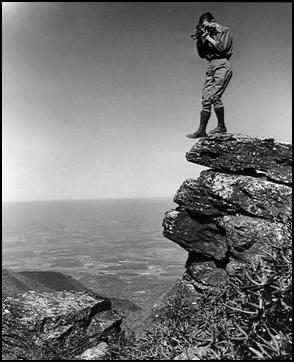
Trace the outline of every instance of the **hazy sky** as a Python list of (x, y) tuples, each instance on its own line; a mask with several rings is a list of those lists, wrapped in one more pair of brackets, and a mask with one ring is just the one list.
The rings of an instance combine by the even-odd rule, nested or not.
[[(234, 36), (234, 54), (231, 59), (234, 75), (223, 98), (228, 131), (263, 137), (272, 137), (279, 141), (291, 142), (292, 92), (292, 3), (160, 2), (80, 2), (18, 2), (4, 3), (2, 7), (3, 121), (2, 126), (3, 200), (23, 200), (173, 196), (184, 180), (190, 177), (197, 177), (203, 168), (185, 160), (185, 154), (195, 142), (184, 136), (198, 128), (201, 105), (201, 92), (208, 63), (197, 55), (194, 42), (189, 36), (202, 13), (210, 11), (219, 23), (230, 27)], [(217, 126), (214, 113), (208, 125), (208, 130)]]

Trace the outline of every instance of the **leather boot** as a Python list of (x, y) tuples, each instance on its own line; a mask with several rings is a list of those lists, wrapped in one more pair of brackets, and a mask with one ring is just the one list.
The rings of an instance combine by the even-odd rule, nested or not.
[(201, 111), (200, 124), (198, 130), (193, 133), (189, 134), (186, 135), (186, 137), (193, 139), (199, 138), (202, 137), (207, 137), (206, 129), (208, 122), (211, 113), (206, 111)]
[(226, 133), (227, 131), (224, 121), (224, 107), (218, 107), (220, 108), (215, 108), (215, 113), (217, 117), (218, 122), (218, 126), (214, 129), (209, 132), (209, 133), (213, 134), (218, 133)]

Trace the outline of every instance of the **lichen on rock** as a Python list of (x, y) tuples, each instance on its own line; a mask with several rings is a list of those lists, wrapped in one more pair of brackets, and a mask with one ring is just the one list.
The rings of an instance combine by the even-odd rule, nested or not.
[(188, 161), (216, 169), (237, 172), (241, 174), (245, 173), (254, 173), (258, 171), (264, 172), (267, 178), (275, 182), (280, 182), (288, 185), (292, 185), (292, 145), (287, 143), (277, 142), (272, 138), (264, 138), (252, 137), (240, 134), (215, 134), (217, 135), (202, 138), (196, 143), (186, 155)]
[(186, 274), (195, 282), (195, 286), (210, 287), (211, 290), (225, 282), (231, 275), (242, 272), (250, 262), (260, 258), (266, 260), (272, 252), (274, 248), (291, 243), (292, 207), (292, 145), (275, 141), (271, 138), (260, 138), (237, 134), (218, 134), (199, 139), (186, 155), (187, 160), (211, 168), (202, 172), (197, 179), (186, 179), (176, 193), (173, 201), (179, 205), (176, 209), (167, 211), (163, 221), (163, 236), (175, 242), (189, 252), (189, 257), (186, 264)]
[(2, 313), (3, 323), (2, 346), (8, 355), (12, 345), (14, 348), (14, 352), (19, 357), (27, 358), (28, 350), (38, 348), (39, 353), (53, 355), (57, 353), (57, 348), (64, 351), (75, 350), (79, 350), (95, 346), (102, 338), (106, 339), (109, 334), (113, 332), (119, 332), (122, 319), (120, 315), (111, 310), (111, 304), (108, 298), (98, 296), (94, 293), (69, 291), (53, 292), (38, 292), (31, 291), (12, 297), (5, 298), (2, 302)]

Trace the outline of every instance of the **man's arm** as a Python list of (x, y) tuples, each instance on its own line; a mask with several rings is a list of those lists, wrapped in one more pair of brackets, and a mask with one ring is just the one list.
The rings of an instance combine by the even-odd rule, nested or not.
[(198, 37), (196, 43), (196, 45), (200, 58), (205, 58), (205, 52), (204, 43), (202, 39), (203, 38)]
[(221, 52), (225, 51), (231, 47), (232, 41), (232, 34), (228, 28), (227, 30), (222, 33), (219, 41), (214, 40), (210, 35), (208, 35), (204, 38), (216, 47), (219, 52)]

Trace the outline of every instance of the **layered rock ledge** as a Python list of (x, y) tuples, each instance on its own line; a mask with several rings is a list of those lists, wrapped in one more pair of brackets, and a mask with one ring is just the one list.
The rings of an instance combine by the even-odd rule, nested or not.
[(166, 212), (163, 222), (163, 235), (183, 247), (189, 254), (186, 264), (186, 272), (183, 279), (194, 285), (199, 292), (205, 289), (217, 287), (226, 282), (229, 276), (239, 272), (245, 268), (246, 264), (257, 258), (266, 258), (273, 249), (285, 243), (291, 244), (292, 204), (292, 145), (275, 141), (273, 138), (265, 139), (237, 134), (218, 134), (202, 138), (186, 154), (186, 160), (211, 168), (200, 173), (199, 179), (189, 179), (184, 182), (175, 194), (174, 201), (179, 207)]
[(28, 353), (29, 349), (33, 350), (37, 347), (40, 351), (44, 350), (47, 353), (55, 353), (54, 349), (61, 348), (67, 351), (84, 352), (89, 348), (97, 346), (101, 341), (105, 341), (112, 334), (117, 334), (120, 330), (120, 325), (123, 318), (111, 308), (111, 303), (109, 299), (104, 297), (100, 297), (93, 293), (68, 291), (52, 292), (38, 292), (31, 291), (12, 297), (8, 297), (2, 300), (2, 349), (7, 357), (12, 353), (14, 357), (23, 359)]
[(239, 134), (218, 134), (218, 135), (201, 138), (186, 155), (187, 160), (198, 164), (220, 170), (233, 171), (240, 173), (255, 173), (259, 171), (264, 172), (267, 178), (276, 182), (281, 182), (291, 186), (292, 182), (292, 145), (287, 143), (277, 142), (272, 138), (260, 138)]

